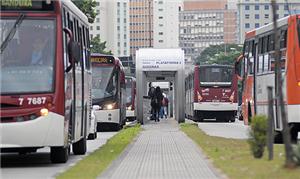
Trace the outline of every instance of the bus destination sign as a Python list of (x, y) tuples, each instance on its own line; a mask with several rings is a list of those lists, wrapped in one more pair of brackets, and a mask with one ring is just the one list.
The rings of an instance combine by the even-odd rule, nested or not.
[(53, 1), (47, 0), (1, 0), (0, 2), (1, 10), (16, 11), (16, 10), (33, 11), (49, 11), (54, 10), (54, 8)]
[(113, 58), (107, 57), (91, 57), (91, 62), (94, 63), (100, 63), (113, 64), (114, 60), (113, 62)]

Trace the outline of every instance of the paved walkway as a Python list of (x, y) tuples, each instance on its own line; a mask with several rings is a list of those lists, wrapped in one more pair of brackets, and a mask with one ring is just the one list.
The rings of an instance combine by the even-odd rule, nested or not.
[(156, 123), (150, 121), (143, 126), (144, 129), (134, 143), (131, 144), (123, 153), (99, 178), (121, 179), (129, 179), (140, 178), (144, 179), (157, 178), (168, 178), (173, 179), (178, 178), (182, 179), (186, 178), (190, 179), (195, 178), (196, 179), (202, 178), (206, 179), (217, 178), (222, 178), (208, 162), (204, 155), (200, 151), (197, 145), (182, 132), (179, 129), (176, 121), (169, 119)]

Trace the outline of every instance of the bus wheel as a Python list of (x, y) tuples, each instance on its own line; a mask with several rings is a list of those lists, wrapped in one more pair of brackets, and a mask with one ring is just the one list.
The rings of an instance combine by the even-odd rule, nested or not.
[(94, 132), (96, 133), (90, 133), (88, 136), (88, 140), (93, 140), (97, 137), (96, 134), (98, 133)]
[(51, 147), (50, 152), (50, 158), (52, 163), (66, 163), (68, 159), (69, 151), (69, 147)]
[(79, 140), (79, 141), (73, 144), (72, 145), (73, 149), (73, 153), (76, 155), (82, 155), (86, 153), (86, 147), (87, 149), (86, 145), (87, 141), (85, 136), (83, 136), (83, 138)]

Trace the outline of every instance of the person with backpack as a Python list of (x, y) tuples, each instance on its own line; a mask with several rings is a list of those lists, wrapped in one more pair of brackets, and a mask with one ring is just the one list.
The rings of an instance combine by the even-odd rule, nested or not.
[(160, 87), (158, 87), (160, 86), (156, 87), (154, 95), (154, 97), (151, 101), (151, 104), (153, 104), (154, 112), (154, 116), (155, 122), (159, 122), (159, 115), (160, 109), (162, 105), (162, 101), (163, 97)]
[(168, 107), (169, 101), (166, 95), (165, 94), (163, 100), (162, 104), (164, 109), (163, 110), (164, 114), (163, 112), (163, 116), (167, 119), (168, 115)]
[(155, 89), (150, 82), (149, 84), (148, 97), (150, 98), (151, 102), (150, 101), (151, 109), (150, 114), (151, 112), (150, 120), (154, 120), (155, 119), (154, 116), (154, 105), (153, 100), (154, 102)]

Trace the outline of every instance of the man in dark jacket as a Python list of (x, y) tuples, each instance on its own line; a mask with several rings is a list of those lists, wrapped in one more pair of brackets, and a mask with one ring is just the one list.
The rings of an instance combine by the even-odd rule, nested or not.
[(154, 105), (153, 100), (154, 102), (155, 89), (150, 82), (149, 85), (148, 97), (150, 97), (151, 103), (150, 102), (151, 108), (151, 113), (150, 120), (154, 120), (155, 119), (154, 116)]
[(156, 86), (155, 93), (153, 100), (151, 100), (151, 103), (153, 103), (154, 113), (155, 122), (158, 121), (159, 123), (159, 112), (162, 105), (162, 101), (163, 97), (160, 87), (158, 86), (157, 88)]

